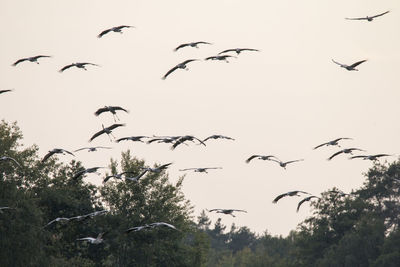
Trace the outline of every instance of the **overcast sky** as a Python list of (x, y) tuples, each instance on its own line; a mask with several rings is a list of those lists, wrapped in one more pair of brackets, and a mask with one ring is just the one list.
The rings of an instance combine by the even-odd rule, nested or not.
[[(58, 1), (51, 0), (25, 1), (0, 0), (0, 7), (0, 76), (0, 89), (15, 89), (10, 93), (0, 95), (1, 118), (8, 122), (17, 121), (23, 133), (25, 146), (38, 144), (41, 156), (56, 147), (72, 150), (91, 145), (114, 148), (93, 153), (77, 152), (75, 157), (87, 167), (108, 166), (110, 158), (119, 159), (121, 151), (131, 150), (132, 154), (150, 164), (174, 162), (168, 170), (173, 183), (183, 174), (179, 169), (195, 167), (223, 167), (207, 174), (187, 173), (183, 186), (184, 193), (194, 206), (196, 217), (202, 209), (223, 208), (243, 209), (249, 211), (236, 216), (209, 214), (214, 222), (219, 216), (226, 225), (248, 226), (252, 231), (286, 235), (311, 213), (309, 205), (305, 203), (296, 214), (297, 203), (301, 198), (286, 198), (272, 205), (274, 197), (287, 191), (302, 190), (316, 195), (335, 186), (347, 192), (360, 187), (365, 179), (362, 174), (373, 164), (369, 161), (349, 160), (343, 154), (330, 161), (325, 160), (340, 148), (328, 147), (312, 150), (314, 146), (339, 137), (353, 137), (342, 142), (342, 147), (358, 147), (366, 150), (368, 154), (386, 153), (398, 155), (400, 144), (399, 104), (400, 94), (400, 78), (398, 64), (400, 60), (400, 2), (396, 0), (339, 0), (335, 1), (317, 0), (242, 1), (234, 0), (84, 1), (80, 0)], [(117, 138), (135, 135), (194, 135), (202, 139), (213, 134), (227, 135), (237, 140), (211, 140), (206, 147), (195, 145), (181, 146), (172, 152), (167, 144), (111, 143), (106, 135), (97, 138), (90, 144), (88, 139), (104, 125), (115, 123), (110, 113), (94, 117), (94, 111), (106, 105), (118, 105), (130, 110), (129, 114), (117, 113), (126, 127), (115, 129), (114, 134)], [(170, 68), (187, 59), (204, 59), (226, 49), (238, 47), (255, 48), (261, 52), (244, 52), (227, 63), (220, 61), (197, 61), (188, 64), (189, 71), (176, 70), (165, 80), (160, 79)], [(283, 160), (305, 159), (284, 169), (273, 162), (255, 160), (246, 165), (245, 159), (254, 154), (273, 154)], [(75, 68), (59, 73), (59, 69), (74, 62), (91, 62), (101, 66), (89, 66), (87, 71)], [(39, 60), (40, 64), (24, 62), (15, 67), (10, 65), (19, 59), (40, 54), (53, 56)], [(103, 30), (120, 25), (131, 25), (137, 27), (123, 30), (123, 34), (111, 32), (100, 39), (96, 36)], [(358, 66), (359, 71), (348, 71), (333, 63), (331, 59), (347, 64), (365, 59), (369, 60)], [(174, 47), (191, 41), (206, 41), (213, 44), (197, 48), (186, 47), (174, 53)], [(360, 17), (375, 15), (387, 11), (391, 12), (370, 22), (345, 20), (345, 17)], [(90, 174), (84, 180), (100, 184), (103, 177)], [(68, 163), (72, 158), (68, 155), (58, 157)], [(397, 157), (387, 157), (389, 163)]]

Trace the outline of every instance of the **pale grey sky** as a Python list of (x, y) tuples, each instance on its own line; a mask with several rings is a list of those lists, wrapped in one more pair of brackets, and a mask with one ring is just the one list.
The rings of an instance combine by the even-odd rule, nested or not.
[[(25, 145), (38, 144), (41, 155), (56, 147), (73, 150), (90, 145), (111, 146), (115, 149), (93, 153), (77, 152), (76, 157), (88, 167), (108, 165), (110, 157), (118, 159), (121, 151), (131, 149), (133, 155), (146, 160), (148, 164), (174, 162), (169, 171), (172, 182), (183, 174), (179, 169), (195, 167), (224, 167), (206, 174), (187, 173), (183, 192), (195, 207), (195, 216), (203, 209), (222, 208), (246, 209), (248, 213), (240, 213), (236, 217), (208, 214), (214, 221), (220, 216), (227, 225), (247, 226), (260, 233), (266, 230), (273, 234), (286, 234), (311, 213), (307, 203), (296, 214), (296, 205), (301, 198), (286, 198), (272, 205), (275, 196), (291, 190), (303, 190), (315, 194), (336, 186), (347, 192), (362, 185), (363, 173), (373, 164), (360, 160), (347, 160), (347, 156), (339, 156), (330, 162), (325, 159), (340, 149), (328, 147), (312, 151), (314, 146), (338, 137), (350, 137), (354, 139), (341, 142), (344, 147), (359, 147), (371, 154), (381, 153), (398, 154), (400, 145), (399, 102), (400, 20), (400, 1), (345, 0), (331, 1), (312, 0), (248, 1), (229, 0), (110, 1), (50, 1), (21, 1), (1, 0), (0, 5), (0, 32), (2, 39), (0, 53), (0, 89), (14, 88), (15, 92), (0, 95), (0, 110), (5, 121), (17, 121), (23, 132)], [(203, 138), (216, 133), (233, 137), (237, 141), (211, 140), (206, 147), (193, 145), (179, 147), (172, 152), (166, 144), (143, 144), (127, 142), (112, 144), (105, 135), (88, 144), (88, 139), (104, 125), (110, 125), (114, 122), (110, 113), (96, 117), (92, 114), (103, 105), (119, 105), (129, 110), (129, 114), (119, 113), (120, 120), (128, 125), (115, 130), (114, 135), (120, 137), (135, 135), (192, 135)], [(245, 52), (229, 63), (197, 61), (189, 64), (189, 71), (177, 70), (165, 80), (160, 79), (170, 68), (189, 58), (203, 59), (226, 49), (238, 47), (256, 48), (262, 52)], [(244, 160), (253, 154), (273, 154), (285, 161), (302, 158), (306, 161), (289, 165), (285, 171), (273, 162), (257, 161), (246, 164)], [(88, 71), (70, 69), (60, 74), (58, 69), (73, 62), (93, 62), (102, 67), (89, 66)], [(110, 33), (98, 40), (97, 35), (104, 29), (124, 24), (133, 25), (136, 29), (125, 29), (123, 34)], [(360, 65), (357, 72), (350, 72), (332, 63), (331, 58), (348, 65), (365, 58), (369, 61)], [(41, 59), (39, 65), (25, 61), (16, 67), (10, 65), (18, 59), (41, 54), (54, 57)], [(345, 17), (359, 17), (378, 14), (388, 10), (392, 11), (372, 22), (344, 20)], [(214, 44), (172, 51), (179, 44), (194, 41), (206, 41)], [(85, 180), (99, 184), (103, 178), (89, 174)], [(63, 155), (60, 160), (68, 162), (72, 157)]]

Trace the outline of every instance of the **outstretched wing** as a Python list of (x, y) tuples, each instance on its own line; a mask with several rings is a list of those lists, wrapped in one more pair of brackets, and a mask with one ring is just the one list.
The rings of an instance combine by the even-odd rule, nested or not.
[(226, 50), (225, 50), (221, 52), (218, 53), (218, 55), (220, 55), (224, 53), (233, 52), (231, 51), (236, 51), (236, 49), (228, 49)]
[(108, 33), (113, 29), (111, 28), (112, 29), (108, 29), (103, 31), (99, 34), (98, 35), (97, 37), (100, 38), (104, 35)]
[(327, 160), (331, 160), (332, 159), (336, 156), (344, 152), (343, 151), (342, 149), (341, 151), (339, 151), (330, 156)]
[(310, 196), (308, 197), (307, 197), (302, 200), (298, 203), (297, 209), (296, 211), (298, 212), (300, 207), (304, 202), (309, 201), (313, 198), (320, 198), (316, 196)]
[(350, 68), (354, 68), (359, 65), (368, 60), (362, 60), (360, 61), (359, 61), (349, 66)]
[(332, 63), (333, 62), (338, 65), (341, 66), (345, 66), (345, 65), (338, 62), (332, 59)]
[(284, 193), (284, 194), (279, 195), (271, 202), (275, 204), (280, 200), (280, 199), (288, 195), (288, 193)]
[(112, 106), (112, 109), (116, 110), (120, 110), (125, 112), (128, 113), (129, 113), (129, 111), (119, 106)]
[(304, 159), (300, 159), (298, 160), (294, 160), (285, 162), (285, 164), (288, 164), (301, 161), (304, 161)]
[(94, 114), (96, 115), (94, 116), (99, 116), (100, 114), (104, 112), (108, 111), (110, 110), (106, 107), (102, 107), (104, 108), (99, 108)]
[(106, 128), (109, 130), (112, 130), (118, 127), (125, 126), (125, 124), (114, 124)]
[(50, 157), (54, 154), (57, 153), (53, 150), (51, 151), (49, 151), (43, 158), (41, 162), (43, 163), (44, 162)]
[(12, 66), (16, 66), (20, 63), (24, 61), (28, 60), (28, 58), (22, 58), (24, 59), (20, 59), (13, 63)]
[(62, 72), (76, 65), (74, 64), (69, 64), (71, 65), (67, 65), (63, 67), (63, 68), (58, 71), (61, 72)]
[(385, 12), (384, 12), (380, 14), (373, 16), (370, 18), (375, 18), (386, 14), (390, 12), (391, 11), (387, 11)]
[(324, 143), (322, 144), (321, 144), (313, 148), (314, 150), (323, 146), (327, 144), (328, 143)]
[(89, 142), (90, 142), (96, 138), (97, 137), (105, 133), (105, 132), (104, 128), (103, 130), (101, 130), (93, 135), (90, 139)]
[(180, 67), (176, 66), (174, 67), (167, 72), (162, 78), (164, 80), (173, 72)]
[(250, 156), (248, 159), (247, 158), (245, 162), (248, 163), (253, 159), (261, 156), (259, 155), (254, 155)]
[(182, 44), (175, 48), (174, 50), (175, 52), (184, 47), (188, 46), (190, 44), (184, 43), (186, 44)]
[(344, 19), (351, 20), (367, 20), (367, 18), (365, 17), (360, 17), (358, 18), (346, 18)]

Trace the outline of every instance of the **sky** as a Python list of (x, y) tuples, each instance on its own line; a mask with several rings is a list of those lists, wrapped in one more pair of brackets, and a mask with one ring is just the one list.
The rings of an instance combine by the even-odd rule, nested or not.
[[(63, 148), (70, 151), (89, 146), (109, 146), (114, 149), (93, 152), (77, 151), (75, 159), (82, 161), (85, 167), (108, 166), (111, 158), (119, 160), (121, 152), (127, 150), (150, 165), (173, 162), (168, 171), (172, 183), (186, 173), (182, 191), (194, 207), (194, 216), (198, 216), (202, 210), (217, 208), (247, 210), (235, 216), (207, 213), (214, 223), (219, 216), (225, 225), (247, 226), (254, 232), (285, 236), (313, 212), (306, 202), (296, 214), (299, 197), (285, 198), (273, 205), (272, 200), (278, 195), (295, 189), (317, 195), (335, 186), (346, 192), (359, 188), (365, 179), (364, 174), (372, 164), (368, 161), (347, 159), (348, 155), (339, 155), (331, 161), (325, 160), (341, 147), (323, 147), (313, 151), (316, 145), (341, 137), (353, 138), (341, 142), (342, 148), (356, 147), (366, 150), (367, 154), (389, 153), (397, 156), (385, 158), (389, 162), (396, 160), (400, 152), (399, 91), (400, 80), (398, 64), (400, 60), (400, 2), (396, 0), (339, 0), (335, 1), (317, 0), (288, 1), (242, 0), (95, 1), (1, 0), (0, 5), (0, 36), (0, 90), (11, 89), (15, 91), (0, 95), (0, 117), (10, 123), (16, 120), (24, 135), (24, 146), (38, 145), (41, 157), (54, 148)], [(192, 144), (171, 150), (168, 144), (112, 143), (105, 134), (88, 143), (89, 138), (99, 130), (114, 123), (111, 113), (94, 116), (95, 110), (106, 105), (123, 106), (130, 113), (118, 113), (121, 123), (127, 123), (113, 132), (117, 138), (139, 135), (193, 135), (201, 139), (214, 134), (226, 135), (236, 140), (210, 140), (206, 147)], [(229, 61), (196, 61), (188, 64), (189, 71), (176, 70), (165, 80), (160, 79), (168, 70), (186, 59), (203, 59), (230, 48), (255, 48), (260, 52), (244, 52)], [(246, 165), (245, 160), (253, 154), (274, 155), (284, 161), (304, 159), (283, 169), (276, 162), (255, 160)], [(59, 73), (58, 69), (75, 62), (91, 62), (100, 66), (89, 66), (87, 71), (75, 68)], [(41, 54), (53, 57), (39, 59), (40, 65), (25, 61), (15, 67), (11, 66), (18, 59)], [(136, 28), (124, 29), (122, 34), (112, 32), (97, 39), (101, 31), (118, 25), (130, 25)], [(358, 66), (359, 71), (348, 71), (333, 63), (332, 59), (348, 65), (363, 59), (368, 61)], [(203, 40), (212, 43), (198, 48), (186, 47), (174, 52), (179, 44)], [(182, 168), (221, 167), (206, 174), (178, 171)], [(344, 19), (348, 17), (372, 16), (389, 10), (389, 13), (370, 22)], [(100, 176), (86, 175), (85, 181), (100, 185), (106, 170)], [(59, 156), (60, 161), (69, 162), (73, 156)]]

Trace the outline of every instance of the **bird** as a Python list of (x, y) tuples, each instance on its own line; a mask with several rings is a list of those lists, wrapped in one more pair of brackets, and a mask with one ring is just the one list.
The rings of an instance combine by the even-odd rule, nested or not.
[(181, 169), (178, 171), (184, 171), (193, 170), (194, 172), (207, 173), (208, 173), (207, 170), (212, 169), (222, 169), (222, 167), (208, 167), (206, 168), (191, 168)]
[(343, 138), (339, 138), (326, 142), (327, 143), (323, 143), (313, 148), (314, 150), (323, 146), (336, 146), (340, 147), (341, 146), (337, 143), (341, 140), (346, 140), (344, 139), (352, 140), (352, 138), (342, 137)]
[(10, 89), (3, 89), (5, 90), (0, 90), (0, 94), (2, 94), (7, 92), (11, 92), (14, 90)]
[(125, 137), (117, 139), (116, 142), (118, 143), (122, 141), (126, 141), (130, 140), (128, 141), (139, 142), (145, 142), (141, 139), (148, 138), (150, 137), (144, 136), (131, 136), (129, 137)]
[(99, 66), (99, 65), (92, 63), (85, 62), (81, 63), (80, 62), (78, 63), (74, 63), (64, 66), (61, 70), (60, 68), (59, 72), (63, 72), (68, 69), (72, 67), (75, 67), (83, 69), (86, 71), (87, 70), (85, 66), (88, 65)]
[(168, 71), (162, 78), (164, 80), (173, 72), (178, 69), (182, 69), (189, 70), (187, 66), (187, 64), (194, 61), (198, 61), (198, 59), (189, 59), (187, 60), (186, 60), (180, 63)]
[(55, 148), (49, 151), (48, 152), (43, 158), (41, 161), (42, 163), (44, 162), (50, 157), (54, 154), (66, 154), (66, 153), (71, 155), (74, 156), (75, 156), (74, 154), (66, 150), (58, 148)]
[(109, 179), (113, 178), (120, 179), (124, 178), (122, 176), (128, 173), (133, 173), (131, 172), (123, 172), (121, 173), (107, 176), (104, 178), (103, 183), (106, 183)]
[(0, 156), (0, 161), (11, 161), (15, 163), (18, 167), (22, 167), (21, 166), (14, 158), (6, 156), (2, 156), (1, 158)]
[(238, 55), (243, 51), (254, 51), (259, 52), (259, 50), (258, 49), (246, 48), (235, 48), (231, 49), (228, 49), (223, 51), (217, 54), (220, 55), (224, 53), (232, 52), (236, 52), (237, 56)]
[(215, 56), (211, 56), (204, 59), (204, 60), (208, 61), (206, 60), (215, 60), (226, 61), (224, 62), (229, 63), (228, 58), (232, 58), (230, 57), (236, 58), (235, 56), (227, 55), (219, 55)]
[(88, 150), (88, 152), (94, 152), (98, 150), (99, 149), (111, 149), (111, 147), (96, 146), (94, 147), (84, 147), (73, 151), (76, 152), (84, 150)]
[(12, 66), (16, 66), (20, 63), (25, 61), (36, 62), (34, 63), (39, 64), (38, 59), (41, 58), (49, 58), (52, 56), (43, 55), (39, 55), (37, 56), (29, 57), (20, 59), (13, 63)]
[(42, 228), (44, 228), (56, 222), (65, 222), (70, 221), (70, 218), (63, 217), (59, 217), (51, 221)]
[(271, 158), (274, 158), (279, 160), (278, 158), (272, 155), (254, 155), (250, 156), (248, 159), (247, 158), (245, 162), (248, 163), (252, 160), (256, 158), (262, 160), (271, 160)]
[(156, 223), (152, 223), (148, 224), (148, 227), (152, 228), (159, 227), (165, 227), (170, 228), (175, 230), (179, 230), (173, 225), (168, 223), (162, 222), (154, 222)]
[(171, 147), (171, 150), (173, 150), (178, 146), (182, 144), (187, 141), (191, 141), (194, 142), (196, 140), (201, 144), (205, 146), (207, 145), (201, 140), (194, 136), (188, 135), (186, 135), (184, 136), (179, 137)]
[(167, 137), (157, 137), (153, 138), (148, 141), (147, 140), (147, 144), (150, 144), (154, 142), (161, 143), (172, 143), (174, 142), (182, 136), (169, 136)]
[(362, 158), (364, 160), (368, 160), (375, 161), (380, 157), (391, 156), (393, 155), (385, 154), (378, 154), (374, 155), (363, 155), (353, 156), (348, 159)]
[(354, 67), (356, 67), (364, 62), (368, 61), (366, 60), (362, 60), (352, 64), (353, 65), (350, 65), (342, 64), (332, 59), (332, 61), (336, 64), (337, 64), (341, 67), (347, 69), (349, 71), (357, 71), (359, 70)]
[(377, 17), (383, 16), (384, 15), (390, 12), (391, 11), (388, 11), (381, 13), (377, 15), (371, 16), (362, 17), (356, 18), (346, 18), (344, 19), (351, 20), (365, 20), (370, 22)]
[(101, 234), (100, 232), (96, 238), (90, 237), (86, 237), (77, 239), (77, 241), (87, 241), (91, 243), (92, 244), (99, 244), (103, 242), (104, 241), (103, 236), (108, 233), (106, 232), (102, 232)]
[(182, 48), (190, 46), (191, 47), (199, 48), (198, 45), (201, 44), (207, 44), (211, 45), (211, 43), (202, 41), (197, 41), (199, 42), (195, 42), (185, 43), (180, 45), (174, 49), (175, 52)]
[(93, 173), (97, 172), (98, 169), (103, 168), (105, 167), (94, 167), (90, 168), (84, 169), (75, 173), (72, 179), (75, 180), (79, 177), (87, 173)]
[(148, 172), (146, 171), (150, 171), (147, 169), (146, 168), (143, 172), (138, 175), (134, 177), (125, 177), (125, 179), (133, 182), (138, 182), (140, 178), (146, 174)]
[(279, 161), (281, 160), (276, 160), (272, 158), (268, 160), (277, 162), (280, 166), (281, 167), (285, 169), (286, 169), (286, 165), (292, 163), (302, 161), (304, 161), (304, 159), (294, 160), (285, 162)]
[(108, 112), (112, 113), (112, 114), (114, 118), (114, 122), (116, 121), (115, 118), (119, 119), (116, 113), (117, 110), (119, 110), (123, 111), (127, 113), (129, 113), (129, 111), (119, 106), (106, 106), (102, 108), (99, 108), (95, 113), (94, 112), (95, 116), (99, 116), (101, 113)]
[(124, 231), (126, 233), (135, 232), (143, 230), (150, 228), (148, 225), (142, 225), (144, 226), (140, 226), (132, 227)]
[(310, 193), (302, 191), (297, 190), (295, 191), (291, 191), (277, 196), (277, 197), (271, 202), (275, 204), (282, 198), (288, 196), (300, 196), (299, 193), (307, 194), (311, 194)]
[[(102, 127), (103, 129), (94, 134), (90, 139), (89, 142), (93, 141), (95, 138), (105, 133), (109, 136), (110, 135), (111, 135), (115, 138), (112, 134), (112, 130), (113, 130), (118, 127), (125, 126), (125, 124), (114, 124), (108, 127), (104, 127), (104, 125), (102, 125)], [(110, 140), (111, 142), (111, 137)]]
[(225, 139), (234, 141), (235, 139), (232, 138), (227, 136), (219, 135), (212, 135), (208, 137), (203, 140), (202, 142), (206, 142), (207, 140), (214, 139)]
[(141, 168), (150, 172), (159, 173), (163, 170), (168, 168), (172, 163), (173, 162), (165, 164), (164, 164), (160, 166), (155, 168), (143, 167)]
[(135, 28), (134, 26), (123, 25), (119, 26), (113, 27), (109, 29), (107, 29), (103, 31), (99, 34), (98, 35), (97, 37), (99, 38), (103, 37), (106, 34), (112, 31), (113, 32), (120, 32), (118, 33), (122, 34), (122, 29), (127, 28)]
[(327, 160), (331, 160), (336, 156), (342, 153), (348, 154), (352, 154), (353, 151), (364, 151), (364, 150), (356, 148), (348, 148), (341, 150), (337, 152), (330, 156)]
[(297, 209), (296, 211), (298, 212), (300, 207), (304, 202), (309, 201), (313, 198), (317, 198), (320, 199), (320, 197), (314, 196), (309, 196), (305, 198), (298, 203)]
[(237, 217), (232, 213), (235, 212), (243, 212), (247, 213), (248, 212), (244, 210), (232, 209), (212, 209), (207, 211), (211, 212), (216, 211), (214, 212), (219, 213), (228, 214), (234, 217)]

